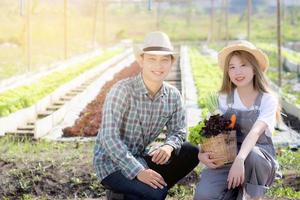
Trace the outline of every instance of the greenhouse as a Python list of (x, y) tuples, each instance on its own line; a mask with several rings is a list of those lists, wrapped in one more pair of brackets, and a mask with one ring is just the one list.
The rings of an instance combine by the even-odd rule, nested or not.
[[(141, 199), (194, 200), (211, 199), (242, 199), (283, 200), (300, 199), (300, 12), (300, 1), (296, 0), (134, 0), (0, 0), (1, 31), (0, 36), (0, 199), (6, 200), (15, 199), (29, 200), (38, 199), (82, 199), (86, 200)], [(219, 185), (214, 182), (219, 175)], [(183, 151), (189, 148), (189, 154)]]

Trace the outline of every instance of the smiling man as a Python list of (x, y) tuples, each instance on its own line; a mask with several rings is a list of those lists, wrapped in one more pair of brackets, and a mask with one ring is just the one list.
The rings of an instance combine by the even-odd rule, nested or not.
[[(198, 152), (198, 148), (186, 142), (185, 112), (180, 92), (174, 87), (164, 82), (165, 79), (175, 61), (175, 53), (168, 36), (162, 32), (151, 32), (146, 36), (142, 47), (137, 54), (137, 60), (142, 69), (140, 74), (135, 77), (129, 78), (116, 83), (110, 91), (106, 98), (103, 111), (102, 125), (99, 130), (94, 151), (94, 164), (98, 178), (104, 186), (112, 191), (122, 194), (122, 199), (139, 200), (156, 200), (165, 199), (168, 190), (182, 178), (188, 174), (199, 162), (197, 156)], [(155, 140), (162, 131), (164, 127), (167, 127), (167, 136), (165, 141), (161, 146), (150, 152), (148, 150), (148, 145)]]

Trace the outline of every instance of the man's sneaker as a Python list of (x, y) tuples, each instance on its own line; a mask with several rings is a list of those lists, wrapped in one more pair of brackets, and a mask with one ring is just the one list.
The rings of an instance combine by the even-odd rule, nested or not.
[(122, 200), (124, 199), (124, 195), (120, 193), (117, 193), (111, 190), (106, 190), (106, 194), (107, 200)]

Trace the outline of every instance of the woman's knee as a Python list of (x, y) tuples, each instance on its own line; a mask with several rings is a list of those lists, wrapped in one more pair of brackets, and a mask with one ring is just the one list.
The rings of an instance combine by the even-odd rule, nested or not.
[(251, 150), (247, 157), (245, 161), (245, 166), (246, 168), (255, 169), (267, 169), (271, 168), (271, 163), (265, 158), (264, 154), (260, 151), (258, 147), (254, 147), (253, 150)]
[(195, 200), (210, 200), (215, 199), (217, 198), (214, 192), (207, 188), (201, 187), (197, 187), (195, 192), (194, 199)]
[(252, 184), (263, 185), (268, 184), (268, 181), (272, 175), (272, 165), (270, 161), (266, 158), (265, 157), (261, 151), (257, 151), (255, 150), (250, 152), (246, 160), (245, 161), (245, 181)]
[(248, 167), (252, 168), (255, 167), (257, 156), (258, 156), (256, 152), (252, 150), (251, 150), (248, 155), (246, 159), (245, 160), (245, 166)]

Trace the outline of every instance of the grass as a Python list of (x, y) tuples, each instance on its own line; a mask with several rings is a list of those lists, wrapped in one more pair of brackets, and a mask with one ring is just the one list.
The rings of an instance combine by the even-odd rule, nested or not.
[[(0, 188), (0, 196), (9, 199), (13, 199), (16, 197), (22, 197), (22, 199), (56, 199), (83, 198), (101, 196), (104, 192), (102, 187), (97, 179), (92, 163), (94, 142), (54, 142), (42, 140), (36, 141), (25, 140), (19, 141), (11, 137), (2, 137), (0, 140), (0, 159), (2, 172), (0, 176), (1, 177), (0, 184), (6, 188)], [(5, 167), (10, 165), (13, 167)]]
[[(287, 176), (290, 175), (293, 177), (297, 176), (298, 178), (300, 175), (300, 152), (299, 150), (295, 152), (287, 148), (288, 149), (279, 149), (278, 151), (278, 155), (277, 159), (280, 165), (283, 175)], [(280, 197), (287, 197), (293, 199), (299, 199), (300, 197), (300, 188), (298, 188), (298, 191), (291, 187), (286, 185), (286, 181), (283, 179), (276, 181), (272, 188), (268, 191), (269, 196)], [(298, 184), (296, 182), (292, 181), (296, 184)]]
[[(13, 199), (17, 196), (21, 199), (26, 199), (30, 200), (37, 199), (65, 199), (88, 198), (96, 198), (103, 197), (104, 191), (96, 177), (92, 164), (94, 141), (88, 142), (58, 142), (42, 140), (37, 141), (33, 141), (26, 139), (20, 141), (13, 138), (5, 136), (0, 139), (0, 163), (4, 161), (9, 164), (12, 164), (12, 167), (5, 167), (6, 165), (1, 165), (0, 184), (6, 188), (4, 191), (0, 186), (0, 196), (4, 199)], [(176, 184), (169, 192), (167, 199), (186, 200), (192, 199), (195, 188), (195, 184), (189, 185), (182, 185)], [(201, 170), (200, 165), (196, 169), (196, 173), (199, 174)], [(37, 187), (42, 189), (37, 196), (36, 192)], [(53, 193), (48, 192), (53, 190)]]
[[(44, 140), (34, 141), (27, 139), (21, 140), (23, 141), (16, 140), (12, 137), (5, 136), (0, 138), (1, 154), (1, 158), (9, 161), (13, 161), (32, 162), (38, 160), (42, 162), (45, 161), (52, 161), (59, 158), (66, 161), (71, 158), (63, 156), (64, 152), (60, 150), (66, 149), (71, 146), (79, 145), (77, 143), (71, 144), (72, 143), (54, 142)], [(56, 155), (61, 155), (57, 158)], [(48, 156), (44, 156), (45, 153)], [(76, 150), (74, 153), (76, 154)]]
[[(0, 161), (4, 161), (8, 163), (15, 163), (11, 168), (1, 168), (2, 172), (0, 176), (1, 178), (0, 183), (6, 188), (10, 188), (10, 192), (16, 192), (14, 195), (18, 194), (20, 199), (58, 199), (60, 191), (64, 194), (63, 199), (72, 199), (77, 197), (86, 198), (96, 198), (103, 197), (104, 192), (96, 177), (92, 164), (94, 141), (88, 142), (56, 142), (43, 140), (35, 141), (26, 140), (20, 141), (14, 139), (10, 137), (2, 137), (0, 140)], [(277, 151), (278, 153), (278, 159), (284, 175), (288, 175), (293, 171), (294, 177), (300, 175), (300, 151), (293, 152), (288, 149), (281, 149)], [(271, 198), (282, 198), (299, 199), (300, 192), (286, 184), (286, 179), (281, 179), (272, 186), (267, 195)], [(195, 184), (187, 185), (176, 184), (169, 192), (167, 200), (188, 200), (192, 199), (195, 189)], [(44, 186), (44, 190), (36, 196), (34, 188), (44, 182), (42, 180), (48, 180)], [(2, 199), (14, 199), (7, 192)], [(202, 166), (198, 166), (195, 170), (198, 175), (201, 173)], [(46, 191), (51, 189), (59, 191), (51, 195)], [(84, 189), (82, 185), (88, 185)], [(93, 191), (93, 193), (88, 193), (88, 191)], [(18, 189), (18, 193), (14, 189)], [(9, 180), (12, 182), (5, 182)]]
[(193, 195), (195, 191), (195, 185), (194, 187), (190, 187), (182, 185), (178, 185), (178, 184), (176, 185), (172, 188), (170, 189), (169, 193), (168, 193), (170, 197), (174, 197), (170, 199), (183, 200), (189, 200), (193, 199)]

